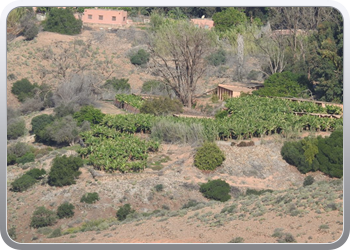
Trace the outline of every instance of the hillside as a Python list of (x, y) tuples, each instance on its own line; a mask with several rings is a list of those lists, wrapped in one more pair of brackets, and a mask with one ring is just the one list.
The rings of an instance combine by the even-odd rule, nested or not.
[[(292, 238), (299, 243), (319, 243), (334, 242), (341, 236), (343, 229), (343, 179), (331, 178), (320, 172), (303, 174), (283, 160), (280, 151), (286, 138), (277, 134), (252, 139), (255, 145), (247, 147), (231, 146), (232, 142), (238, 143), (242, 140), (215, 141), (227, 159), (214, 171), (202, 171), (193, 166), (197, 145), (182, 145), (162, 143), (158, 152), (150, 152), (147, 161), (147, 166), (144, 171), (131, 173), (107, 172), (94, 169), (86, 164), (80, 169), (82, 173), (73, 186), (55, 187), (47, 185), (47, 175), (39, 182), (24, 192), (14, 192), (10, 189), (12, 181), (34, 167), (42, 168), (49, 172), (54, 158), (58, 155), (76, 155), (80, 145), (62, 146), (48, 146), (34, 141), (34, 135), (30, 135), (31, 121), (35, 116), (54, 113), (54, 108), (48, 108), (42, 111), (36, 111), (24, 116), (27, 131), (25, 135), (15, 140), (8, 140), (8, 145), (21, 141), (34, 146), (36, 151), (41, 151), (36, 156), (35, 162), (7, 166), (7, 220), (8, 228), (15, 228), (16, 241), (22, 243), (98, 243), (217, 243), (238, 242), (253, 243), (287, 241)], [(25, 77), (39, 85), (48, 84), (56, 88), (63, 81), (53, 73), (54, 69), (49, 60), (43, 59), (43, 49), (50, 45), (55, 54), (72, 41), (84, 41), (79, 43), (91, 44), (91, 57), (81, 57), (82, 64), (92, 61), (98, 64), (90, 66), (96, 72), (105, 69), (98, 78), (128, 78), (133, 93), (139, 93), (144, 81), (156, 78), (147, 68), (133, 66), (128, 58), (129, 50), (145, 46), (142, 42), (142, 31), (133, 29), (126, 31), (121, 29), (108, 32), (97, 30), (84, 30), (81, 35), (71, 36), (42, 32), (32, 41), (25, 41), (21, 36), (9, 43), (7, 73), (16, 77), (7, 80), (7, 105), (18, 108), (20, 104), (11, 91), (12, 83)], [(71, 202), (75, 207), (75, 213), (72, 218), (60, 219), (54, 226), (36, 229), (30, 227), (31, 217), (36, 207), (43, 206), (54, 212), (64, 202)], [(199, 190), (200, 184), (217, 179), (225, 180), (230, 186), (231, 199), (224, 203), (207, 200)], [(233, 80), (223, 74), (219, 77), (208, 74), (201, 82), (200, 93), (218, 83), (223, 83)], [(106, 114), (124, 114), (127, 112), (117, 108), (110, 102), (98, 100), (95, 106)], [(136, 211), (124, 221), (117, 221), (116, 214), (119, 208), (128, 203)], [(93, 204), (80, 203), (81, 196), (88, 192), (98, 192), (100, 200)], [(331, 131), (313, 132), (308, 131), (298, 135), (297, 139), (307, 136), (329, 136)], [(303, 187), (304, 178), (308, 175), (314, 176), (316, 182), (309, 186)], [(248, 189), (272, 191), (258, 195), (244, 195)], [(113, 66), (107, 67), (99, 61), (109, 56), (113, 56)], [(252, 67), (258, 67), (257, 58), (248, 58), (247, 63)], [(53, 70), (46, 75), (41, 74), (40, 66)], [(60, 228), (62, 235), (50, 237), (53, 230)], [(149, 136), (147, 132), (133, 135), (146, 140)], [(209, 98), (204, 98), (203, 106), (208, 102)], [(112, 98), (106, 94), (105, 99)]]

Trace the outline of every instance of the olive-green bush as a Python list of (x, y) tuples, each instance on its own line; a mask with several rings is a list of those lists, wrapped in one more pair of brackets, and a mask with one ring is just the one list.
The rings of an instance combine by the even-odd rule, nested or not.
[(100, 199), (98, 193), (94, 192), (95, 193), (88, 193), (83, 195), (80, 201), (81, 202), (85, 203), (92, 204), (99, 200)]
[(147, 100), (143, 103), (140, 109), (140, 112), (146, 114), (152, 114), (158, 116), (162, 115), (166, 115), (178, 113), (182, 113), (183, 111), (183, 106), (181, 102), (179, 100), (175, 99), (171, 99), (168, 97), (162, 97), (158, 98)]
[(75, 180), (81, 173), (78, 169), (83, 166), (83, 160), (79, 157), (72, 156), (68, 157), (64, 155), (65, 156), (56, 156), (53, 161), (52, 166), (49, 173), (48, 180), (48, 184), (52, 186), (62, 186), (71, 185), (76, 183)]
[(132, 210), (130, 204), (126, 204), (124, 205), (118, 209), (117, 213), (116, 214), (117, 219), (120, 221), (122, 221), (126, 219), (127, 215), (135, 212), (136, 211)]
[(198, 168), (202, 170), (214, 170), (222, 164), (225, 159), (225, 157), (223, 153), (218, 146), (214, 143), (210, 142), (205, 142), (202, 147), (200, 147), (196, 153), (194, 160), (194, 165)]
[(73, 204), (66, 202), (59, 206), (57, 210), (57, 214), (58, 218), (62, 219), (63, 218), (70, 218), (74, 216), (74, 208), (75, 208)]
[(54, 225), (56, 223), (57, 219), (55, 212), (51, 211), (47, 209), (43, 206), (42, 206), (40, 207), (39, 207), (34, 211), (32, 216), (31, 219), (30, 227), (35, 228), (39, 228), (43, 227), (50, 226)]
[(201, 185), (200, 186), (200, 191), (206, 198), (216, 200), (223, 202), (224, 202), (230, 199), (231, 198), (230, 194), (229, 196), (230, 188), (229, 184), (224, 181), (220, 179), (209, 181), (208, 182)]

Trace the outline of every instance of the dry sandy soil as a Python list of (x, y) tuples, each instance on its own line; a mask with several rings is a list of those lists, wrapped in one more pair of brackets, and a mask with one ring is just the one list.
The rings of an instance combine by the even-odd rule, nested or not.
[[(343, 228), (342, 201), (342, 184), (318, 172), (312, 174), (318, 182), (307, 188), (301, 188), (305, 176), (294, 167), (289, 165), (281, 158), (280, 151), (282, 144), (281, 138), (254, 139), (255, 145), (250, 147), (242, 147), (230, 146), (230, 142), (216, 142), (226, 155), (224, 165), (213, 172), (203, 172), (193, 166), (193, 158), (196, 148), (189, 145), (162, 145), (160, 151), (150, 155), (148, 168), (142, 173), (121, 174), (117, 173), (109, 174), (94, 170), (87, 166), (82, 167), (82, 174), (75, 185), (64, 187), (51, 187), (43, 182), (22, 193), (14, 193), (8, 188), (8, 227), (16, 226), (17, 242), (37, 242), (138, 243), (226, 243), (237, 237), (242, 237), (245, 242), (277, 242), (277, 238), (272, 236), (276, 228), (284, 228), (283, 232), (292, 234), (297, 242), (334, 242), (341, 236)], [(84, 31), (81, 35), (74, 37), (42, 32), (35, 41), (26, 42), (20, 37), (11, 43), (17, 43), (8, 53), (8, 75), (14, 73), (18, 78), (27, 77), (32, 81), (41, 84), (43, 80), (37, 75), (34, 66), (41, 59), (28, 55), (35, 49), (50, 45), (56, 41), (71, 41), (76, 38), (84, 40), (90, 39), (92, 35), (90, 31)], [(107, 49), (119, 56), (115, 59), (119, 66), (114, 75), (119, 78), (127, 77), (134, 91), (139, 91), (144, 80), (154, 78), (145, 71), (132, 66), (124, 54), (132, 45), (111, 34), (106, 34), (111, 37), (104, 43), (98, 45), (102, 50)], [(73, 218), (60, 220), (50, 230), (60, 228), (65, 235), (49, 239), (47, 233), (29, 227), (30, 219), (35, 207), (42, 206), (54, 211), (65, 200), (75, 205), (75, 214)], [(223, 179), (231, 185), (231, 193), (232, 199), (225, 203), (209, 201), (199, 192), (199, 184), (215, 179)], [(73, 148), (68, 147), (55, 150), (39, 158), (37, 162), (27, 167), (41, 167), (49, 171), (52, 159), (59, 154), (76, 154)], [(123, 222), (116, 221), (115, 214), (119, 207), (129, 202), (136, 211), (135, 216)], [(101, 200), (89, 206), (80, 202), (81, 195), (87, 192), (98, 192)], [(271, 194), (267, 193), (261, 196), (241, 196), (247, 188), (276, 190)], [(8, 166), (8, 184), (26, 171), (18, 166)], [(100, 102), (99, 106), (102, 112), (109, 114), (125, 113), (108, 102)], [(7, 104), (18, 108), (19, 103), (10, 91), (13, 81), (7, 80)], [(30, 121), (34, 116), (44, 113), (50, 114), (54, 110), (49, 109), (34, 113), (25, 118), (27, 126), (30, 130)], [(34, 143), (34, 136), (25, 136), (18, 140), (34, 144), (39, 147), (45, 147)], [(189, 200), (195, 200), (198, 204), (192, 208), (181, 209)], [(232, 213), (221, 213), (222, 209), (231, 205), (237, 206)], [(154, 187), (161, 183), (165, 190), (157, 192)], [(336, 204), (329, 209), (330, 202)], [(155, 209), (161, 212), (151, 214)], [(89, 228), (84, 231), (82, 227)]]

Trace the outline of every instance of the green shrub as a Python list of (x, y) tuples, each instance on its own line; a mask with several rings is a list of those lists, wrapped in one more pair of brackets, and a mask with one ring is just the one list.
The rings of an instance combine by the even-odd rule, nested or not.
[(30, 187), (34, 185), (37, 181), (37, 180), (41, 179), (44, 174), (46, 174), (46, 172), (44, 169), (40, 169), (34, 168), (25, 173), (25, 174), (18, 178), (13, 182), (11, 184), (12, 188), (10, 189), (15, 192), (21, 192), (26, 190)]
[(90, 106), (85, 106), (81, 108), (79, 112), (74, 113), (73, 117), (78, 121), (78, 125), (80, 125), (84, 122), (82, 121), (87, 121), (91, 123), (89, 124), (98, 124), (102, 121), (105, 114), (102, 113), (101, 110), (97, 109), (96, 110), (93, 106), (89, 105)]
[(34, 162), (35, 160), (35, 155), (32, 153), (30, 152), (26, 154), (21, 157), (17, 158), (16, 161), (16, 162), (20, 164), (24, 164), (30, 162)]
[(25, 29), (23, 34), (27, 40), (31, 40), (35, 38), (38, 35), (39, 31), (39, 27), (35, 24), (33, 22), (33, 24), (29, 26)]
[(70, 218), (74, 216), (74, 208), (75, 208), (73, 204), (66, 202), (59, 206), (57, 210), (57, 214), (58, 218), (62, 219), (63, 218)]
[(274, 191), (270, 189), (265, 189), (261, 190), (249, 189), (250, 188), (247, 189), (245, 194), (248, 195), (261, 195), (268, 192), (271, 193)]
[(303, 184), (304, 187), (310, 185), (312, 185), (314, 183), (315, 179), (311, 176), (310, 175), (306, 177), (305, 178)]
[(51, 115), (44, 114), (37, 116), (33, 118), (31, 122), (32, 128), (31, 132), (34, 134), (36, 134), (42, 130), (48, 125), (52, 123), (54, 121), (54, 117)]
[(116, 214), (117, 219), (120, 221), (122, 221), (126, 219), (127, 215), (128, 215), (135, 212), (136, 211), (132, 210), (130, 204), (126, 204), (124, 205), (118, 209), (117, 213)]
[(150, 54), (143, 49), (140, 49), (135, 53), (130, 56), (130, 60), (132, 64), (141, 66), (147, 64), (149, 60)]
[(7, 157), (7, 165), (12, 165), (16, 164), (17, 156), (14, 154), (9, 154), (8, 152)]
[(17, 192), (22, 192), (26, 190), (30, 187), (34, 185), (36, 182), (36, 180), (32, 177), (28, 175), (24, 174), (11, 183), (12, 188), (11, 189), (12, 191)]
[(278, 243), (296, 243), (296, 241), (293, 235), (289, 233), (285, 233), (282, 235), (283, 236), (278, 239), (277, 240)]
[(27, 78), (23, 78), (23, 79), (17, 81), (13, 83), (13, 85), (11, 91), (14, 95), (16, 95), (20, 102), (25, 102), (23, 101), (27, 98), (31, 98), (35, 95), (34, 94), (33, 92), (34, 88), (39, 87), (35, 84), (32, 84)]
[(196, 200), (189, 200), (187, 203), (182, 206), (182, 209), (191, 208), (189, 207), (194, 207), (199, 204)]
[(162, 184), (158, 184), (154, 187), (157, 192), (159, 192), (163, 191), (163, 187), (164, 188)]
[(161, 97), (159, 98), (147, 100), (143, 103), (140, 109), (140, 112), (146, 114), (152, 114), (157, 116), (162, 115), (166, 115), (178, 113), (182, 113), (183, 111), (183, 106), (181, 102), (179, 100), (175, 99), (171, 99), (168, 97)]
[(34, 228), (38, 228), (42, 227), (51, 226), (55, 224), (57, 220), (57, 218), (55, 212), (49, 210), (42, 206), (40, 207), (39, 207), (34, 211), (32, 216), (31, 219), (30, 227)]
[(198, 168), (202, 170), (214, 170), (219, 166), (222, 164), (225, 159), (224, 155), (220, 149), (215, 143), (207, 142), (201, 147), (200, 147), (196, 153), (194, 160), (194, 165)]
[(264, 81), (264, 88), (261, 88), (258, 90), (253, 91), (253, 95), (254, 94), (261, 96), (265, 96), (288, 97), (302, 97), (302, 93), (304, 90), (311, 89), (312, 85), (305, 75), (295, 74), (287, 71), (280, 73), (276, 73), (272, 75)]
[(81, 173), (78, 169), (83, 166), (83, 161), (80, 157), (76, 157), (72, 156), (68, 157), (64, 155), (65, 156), (56, 156), (53, 161), (51, 169), (49, 173), (48, 180), (48, 184), (52, 186), (63, 186), (75, 184), (75, 180)]
[(47, 18), (44, 22), (44, 30), (47, 31), (54, 32), (62, 34), (71, 35), (79, 34), (81, 31), (82, 25), (82, 21), (78, 19), (75, 18), (73, 13), (70, 9), (56, 8), (51, 8), (48, 14)]
[(100, 199), (98, 193), (94, 192), (95, 193), (88, 193), (82, 196), (82, 197), (80, 201), (80, 202), (89, 203), (87, 204), (92, 204), (99, 200)]
[(317, 139), (306, 138), (302, 140), (294, 142), (285, 142), (281, 150), (281, 154), (284, 160), (286, 160), (290, 164), (296, 166), (300, 172), (305, 173), (319, 170), (326, 174), (330, 176), (339, 178), (343, 176), (343, 131), (335, 131), (328, 137), (323, 138), (319, 136)]
[(7, 126), (7, 139), (9, 140), (16, 139), (24, 135), (26, 130), (25, 122), (23, 119), (19, 118), (15, 118), (8, 121)]
[(220, 31), (218, 32), (223, 32), (230, 29), (235, 27), (240, 24), (244, 24), (246, 22), (247, 18), (244, 12), (236, 8), (230, 7), (220, 12), (216, 12), (212, 17), (213, 20), (215, 24), (215, 30)]
[(207, 57), (207, 60), (210, 65), (217, 66), (222, 65), (226, 63), (226, 51), (224, 49), (220, 49), (218, 50)]
[(117, 79), (114, 77), (112, 79), (108, 79), (104, 85), (104, 87), (110, 87), (108, 86), (114, 87), (112, 88), (118, 92), (129, 93), (131, 89), (131, 87), (129, 83), (127, 82), (130, 80), (125, 78)]
[(42, 179), (43, 175), (47, 174), (45, 173), (47, 172), (43, 169), (34, 168), (30, 170), (25, 173), (25, 175), (31, 176), (33, 178), (37, 180)]
[(206, 198), (216, 200), (223, 202), (224, 202), (230, 199), (231, 198), (230, 194), (229, 196), (230, 188), (229, 184), (224, 181), (220, 179), (217, 180), (209, 181), (206, 183), (201, 185), (200, 187), (200, 191)]

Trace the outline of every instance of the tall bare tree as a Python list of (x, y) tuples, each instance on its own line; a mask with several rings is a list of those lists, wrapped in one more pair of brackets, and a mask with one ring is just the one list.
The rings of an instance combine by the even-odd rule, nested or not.
[(161, 25), (157, 31), (151, 35), (149, 47), (151, 54), (151, 64), (154, 73), (162, 78), (165, 84), (169, 86), (179, 98), (185, 106), (191, 107), (198, 81), (202, 76), (206, 68), (205, 66), (206, 62), (205, 57), (213, 51), (216, 42), (216, 38), (213, 32), (209, 30), (196, 27), (187, 21), (180, 20), (180, 21), (169, 22)]

